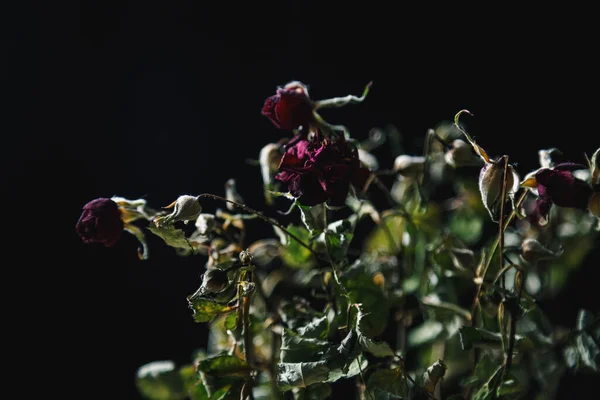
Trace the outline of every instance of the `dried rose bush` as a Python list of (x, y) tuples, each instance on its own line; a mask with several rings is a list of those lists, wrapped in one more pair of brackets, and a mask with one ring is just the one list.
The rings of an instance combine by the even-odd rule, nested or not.
[[(552, 326), (535, 301), (556, 294), (589, 251), (598, 236), (600, 209), (599, 149), (582, 149), (583, 160), (564, 160), (559, 149), (539, 149), (539, 170), (520, 172), (507, 155), (494, 158), (475, 142), (459, 121), (466, 109), (426, 133), (424, 154), (394, 154), (393, 166), (381, 166), (377, 158), (396, 131), (375, 129), (366, 141), (358, 142), (344, 126), (330, 124), (321, 117), (318, 110), (365, 101), (370, 83), (360, 97), (351, 95), (318, 101), (311, 99), (306, 85), (294, 80), (265, 100), (262, 112), (283, 135), (279, 143), (266, 143), (258, 156), (264, 196), (263, 210), (244, 204), (233, 177), (226, 182), (223, 196), (209, 193), (179, 195), (170, 206), (152, 209), (144, 199), (98, 198), (85, 205), (76, 227), (83, 241), (113, 246), (126, 230), (140, 241), (139, 258), (149, 257), (146, 234), (156, 234), (183, 257), (200, 257), (202, 278), (196, 293), (186, 294), (192, 319), (210, 326), (210, 342), (199, 344), (204, 350), (190, 356), (189, 366), (162, 360), (139, 367), (137, 383), (140, 393), (148, 399), (315, 399), (338, 398), (335, 382), (353, 380), (356, 398), (367, 399), (535, 399), (552, 399), (563, 373), (598, 373), (600, 317), (582, 308), (572, 329)], [(246, 244), (246, 230), (258, 223), (271, 225), (273, 234)], [(266, 217), (264, 209), (278, 209), (280, 218)], [(203, 212), (218, 203), (226, 207)]]

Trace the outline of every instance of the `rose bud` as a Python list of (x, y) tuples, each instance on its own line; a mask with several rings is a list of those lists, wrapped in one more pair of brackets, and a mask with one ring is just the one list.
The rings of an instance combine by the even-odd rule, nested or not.
[(452, 142), (452, 147), (444, 153), (444, 158), (446, 163), (453, 167), (469, 166), (474, 165), (480, 164), (480, 159), (473, 153), (472, 145), (460, 139), (457, 139)]
[(154, 223), (159, 227), (162, 225), (179, 221), (184, 221), (186, 224), (193, 220), (195, 221), (201, 213), (202, 208), (196, 196), (184, 195), (178, 197), (178, 199), (164, 208), (166, 209), (173, 208), (173, 212), (171, 214), (161, 217), (155, 218)]
[(541, 168), (534, 173), (529, 175), (521, 184), (522, 186), (537, 190), (538, 197), (536, 211), (546, 220), (552, 204), (564, 207), (583, 209), (587, 209), (590, 198), (593, 193), (592, 187), (586, 182), (574, 176), (573, 171), (580, 169), (586, 169), (583, 165), (568, 163), (557, 164), (554, 168)]
[(314, 105), (308, 95), (307, 87), (299, 81), (288, 82), (283, 88), (278, 88), (276, 94), (266, 99), (261, 112), (264, 116), (268, 117), (277, 128), (288, 130), (296, 129), (300, 126), (304, 127), (313, 122), (315, 118), (314, 113)]
[[(501, 157), (496, 160), (492, 160), (486, 157), (490, 161), (486, 161), (480, 172), (479, 179), (479, 188), (483, 203), (490, 215), (493, 222), (498, 222), (500, 215), (504, 177), (504, 166), (505, 164), (504, 157)], [(519, 181), (519, 177), (513, 167), (509, 165), (506, 174), (506, 199), (512, 199), (518, 189)]]
[(201, 213), (196, 220), (195, 225), (200, 235), (207, 236), (217, 228), (217, 223), (215, 215), (206, 213)]
[(214, 294), (222, 292), (229, 284), (229, 280), (226, 271), (222, 269), (214, 267), (216, 268), (208, 268), (206, 272), (204, 273), (201, 287), (204, 292), (212, 293)]
[(95, 242), (102, 243), (107, 247), (113, 246), (122, 235), (124, 228), (124, 223), (121, 219), (121, 213), (117, 203), (108, 198), (97, 198), (84, 205), (82, 213), (76, 225), (77, 232), (85, 243)]
[(563, 250), (561, 248), (558, 252), (554, 252), (545, 247), (538, 241), (534, 239), (529, 238), (524, 240), (521, 245), (521, 257), (528, 262), (535, 265), (539, 261), (553, 259), (558, 257), (562, 254)]

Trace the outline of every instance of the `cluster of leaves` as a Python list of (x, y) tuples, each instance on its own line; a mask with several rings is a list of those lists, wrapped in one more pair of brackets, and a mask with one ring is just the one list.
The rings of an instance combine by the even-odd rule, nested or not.
[[(182, 256), (202, 257), (207, 262), (199, 289), (187, 297), (193, 320), (210, 325), (210, 340), (193, 356), (189, 365), (178, 366), (167, 360), (140, 366), (137, 381), (140, 393), (151, 400), (194, 399), (333, 399), (338, 382), (353, 380), (356, 398), (367, 399), (550, 399), (565, 371), (597, 373), (600, 360), (600, 318), (587, 309), (580, 310), (575, 327), (553, 326), (536, 303), (541, 299), (555, 296), (598, 239), (598, 150), (583, 166), (561, 168), (558, 149), (540, 149), (540, 168), (522, 178), (506, 156), (491, 158), (459, 124), (460, 113), (427, 132), (423, 155), (393, 154), (394, 164), (387, 169), (381, 168), (375, 154), (379, 151), (394, 151), (393, 142), (399, 133), (391, 127), (375, 130), (364, 143), (354, 140), (346, 127), (326, 123), (317, 112), (320, 108), (363, 102), (367, 93), (316, 102), (309, 99), (306, 87), (293, 81), (267, 101), (263, 114), (304, 141), (316, 133), (328, 144), (343, 141), (343, 151), (355, 148), (361, 166), (347, 175), (336, 172), (331, 179), (318, 175), (322, 193), (307, 183), (323, 160), (315, 157), (293, 170), (286, 140), (265, 145), (258, 158), (264, 183), (265, 207), (289, 206), (279, 221), (245, 205), (231, 178), (225, 185), (225, 197), (212, 194), (182, 195), (171, 205), (172, 213), (147, 208), (145, 200), (112, 199), (119, 207), (125, 230), (135, 234), (142, 244), (141, 259), (149, 256), (142, 229), (135, 221), (147, 221), (146, 229), (162, 238)], [(272, 235), (246, 244), (246, 226), (266, 222), (273, 227)], [(574, 185), (585, 185), (585, 199), (563, 200), (554, 193)], [(212, 213), (201, 213), (206, 200), (221, 200), (227, 206)], [(352, 152), (344, 154), (344, 168), (324, 162), (328, 172), (351, 169)], [(339, 185), (339, 180), (354, 178), (368, 170), (360, 184)], [(327, 200), (339, 198), (340, 190), (344, 200), (342, 206)], [(548, 171), (557, 175), (551, 182), (543, 178)]]

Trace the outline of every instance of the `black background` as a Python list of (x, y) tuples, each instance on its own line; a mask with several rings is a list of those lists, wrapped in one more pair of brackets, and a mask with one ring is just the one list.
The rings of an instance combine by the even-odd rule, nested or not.
[[(260, 147), (289, 133), (277, 129), (259, 113), (265, 99), (288, 80), (303, 80), (314, 99), (361, 93), (367, 81), (375, 81), (366, 102), (322, 113), (329, 122), (346, 124), (355, 138), (364, 139), (372, 127), (394, 124), (404, 136), (406, 150), (419, 155), (421, 139), (427, 130), (466, 107), (475, 117), (464, 117), (470, 131), (491, 155), (508, 154), (522, 175), (537, 167), (537, 149), (557, 147), (573, 160), (581, 162), (598, 147), (596, 28), (586, 20), (587, 10), (493, 8), (415, 11), (400, 3), (383, 10), (363, 5), (324, 9), (323, 4), (306, 2), (252, 3), (212, 5), (192, 1), (156, 3), (146, 2), (38, 4), (11, 17), (3, 41), (2, 79), (6, 101), (3, 114), (2, 201), (10, 229), (5, 263), (23, 275), (6, 285), (13, 301), (25, 306), (17, 312), (13, 331), (25, 340), (17, 360), (43, 377), (59, 375), (43, 385), (44, 392), (64, 398), (138, 398), (133, 382), (136, 369), (145, 362), (167, 359), (188, 363), (193, 350), (206, 344), (205, 326), (193, 322), (185, 297), (197, 289), (205, 260), (202, 256), (180, 259), (157, 238), (149, 236), (151, 260), (137, 261), (137, 240), (126, 234), (114, 248), (83, 244), (74, 229), (84, 203), (98, 197), (145, 198), (155, 208), (169, 204), (181, 194), (222, 193), (225, 180), (235, 178), (248, 205), (261, 208), (260, 172), (245, 159), (257, 158)], [(598, 309), (591, 276), (597, 263), (590, 258), (557, 300), (546, 305), (554, 321), (572, 327), (578, 307)], [(561, 396), (582, 396), (591, 386), (591, 377), (567, 378), (561, 388)], [(208, 199), (204, 207), (209, 212), (220, 206)]]

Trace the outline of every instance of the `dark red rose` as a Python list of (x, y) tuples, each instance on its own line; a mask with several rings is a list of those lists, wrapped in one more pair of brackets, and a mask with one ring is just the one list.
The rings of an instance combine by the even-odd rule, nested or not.
[(312, 206), (325, 202), (332, 206), (340, 206), (344, 204), (351, 184), (359, 187), (368, 173), (365, 167), (361, 167), (356, 146), (346, 141), (343, 136), (322, 139), (318, 133), (311, 139), (307, 139), (302, 135), (297, 135), (288, 142), (275, 179), (287, 183), (289, 192), (303, 205)]
[(305, 86), (298, 82), (291, 82), (284, 87), (277, 90), (276, 94), (266, 99), (261, 113), (270, 119), (275, 126), (281, 129), (288, 130), (297, 129), (300, 125), (304, 126), (314, 121), (313, 104), (309, 97)]
[(570, 163), (561, 163), (552, 168), (542, 168), (533, 175), (533, 179), (529, 179), (524, 182), (524, 186), (535, 187), (538, 192), (538, 198), (535, 213), (546, 219), (553, 204), (564, 207), (583, 209), (587, 209), (589, 200), (593, 193), (592, 187), (586, 182), (575, 177), (572, 171), (586, 168), (582, 165)]
[(86, 244), (93, 242), (102, 243), (107, 247), (114, 245), (121, 236), (124, 229), (124, 224), (120, 217), (120, 211), (117, 204), (112, 200), (108, 198), (99, 198), (89, 202), (83, 207), (83, 211), (76, 225), (76, 230)]

